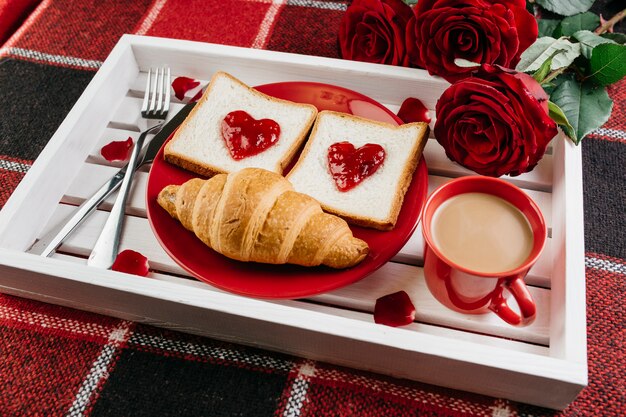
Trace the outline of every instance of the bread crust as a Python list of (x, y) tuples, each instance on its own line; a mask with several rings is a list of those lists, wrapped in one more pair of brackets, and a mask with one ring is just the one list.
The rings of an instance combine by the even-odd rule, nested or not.
[(272, 170), (277, 173), (282, 174), (284, 170), (291, 162), (294, 157), (301, 148), (306, 139), (317, 116), (317, 108), (311, 104), (301, 103), (296, 103), (291, 101), (273, 97), (265, 94), (247, 85), (238, 79), (227, 73), (222, 71), (217, 71), (212, 77), (205, 91), (195, 106), (176, 131), (173, 137), (166, 145), (164, 149), (164, 159), (168, 162), (179, 166), (185, 169), (201, 175), (205, 177), (209, 177), (221, 173), (228, 173), (229, 171), (222, 169), (211, 164), (193, 157), (179, 153), (172, 149), (176, 141), (180, 140), (182, 129), (196, 116), (202, 106), (209, 100), (217, 79), (223, 77), (243, 87), (252, 95), (264, 100), (285, 104), (302, 108), (307, 108), (311, 110), (310, 115), (302, 126), (302, 128), (289, 147), (275, 163)]
[[(412, 181), (414, 172), (418, 165), (430, 131), (428, 124), (423, 122), (414, 122), (396, 126), (384, 122), (376, 121), (353, 115), (334, 111), (325, 110), (318, 113), (318, 117), (307, 142), (291, 172), (287, 175), (287, 179), (290, 179), (291, 174), (297, 171), (307, 158), (313, 146), (313, 141), (315, 140), (321, 119), (326, 116), (336, 116), (359, 122), (364, 122), (389, 128), (396, 129), (406, 129), (415, 126), (419, 127), (418, 139), (414, 142), (412, 148), (407, 151), (410, 157), (405, 165), (399, 180), (396, 185), (395, 198), (392, 204), (390, 214), (387, 218), (382, 221), (368, 217), (360, 216), (358, 214), (346, 212), (326, 204), (321, 200), (320, 203), (325, 212), (334, 214), (344, 219), (349, 223), (355, 225), (385, 231), (390, 230), (394, 228), (401, 209), (403, 204), (406, 193)], [(345, 197), (348, 198), (349, 191)]]

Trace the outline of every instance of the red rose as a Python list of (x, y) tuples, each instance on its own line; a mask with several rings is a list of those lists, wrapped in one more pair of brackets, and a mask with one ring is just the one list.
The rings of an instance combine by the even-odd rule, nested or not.
[(413, 16), (412, 9), (401, 0), (355, 0), (348, 8), (342, 19), (339, 34), (339, 44), (343, 58), (352, 60), (386, 64), (408, 66), (408, 58), (404, 41), (407, 23)]
[(538, 38), (538, 28), (536, 20), (525, 8), (526, 0), (420, 0), (415, 9), (415, 15), (408, 24), (406, 42), (411, 64), (426, 68), (430, 74), (439, 75), (451, 82), (467, 77), (476, 68), (460, 67), (455, 64), (455, 59), (464, 59), (475, 63), (497, 64), (511, 69), (519, 62), (520, 54)]
[(557, 125), (548, 115), (548, 96), (537, 82), (529, 75), (489, 65), (483, 65), (472, 77), (464, 79), (450, 86), (442, 95), (436, 105), (437, 119), (434, 129), (435, 138), (444, 148), (448, 157), (462, 165), (480, 174), (497, 177), (507, 174), (515, 176), (533, 169), (542, 157), (549, 142), (557, 133)]

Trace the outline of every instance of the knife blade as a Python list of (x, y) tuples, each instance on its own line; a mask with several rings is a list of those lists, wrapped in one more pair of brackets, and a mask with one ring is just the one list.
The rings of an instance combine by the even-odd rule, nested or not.
[[(110, 179), (97, 190), (89, 199), (85, 200), (69, 218), (40, 238), (27, 252), (45, 257), (52, 255), (56, 250), (82, 223), (107, 197), (120, 187), (128, 167), (128, 164), (122, 168)], [(190, 103), (185, 106), (172, 118), (166, 123), (163, 127), (142, 149), (139, 162), (136, 168), (153, 162), (163, 144), (174, 131), (183, 121), (194, 107), (196, 103)]]

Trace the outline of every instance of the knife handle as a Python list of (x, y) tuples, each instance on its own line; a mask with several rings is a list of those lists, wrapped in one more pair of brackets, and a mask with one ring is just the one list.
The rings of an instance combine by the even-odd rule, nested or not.
[(69, 220), (63, 224), (62, 229), (55, 228), (40, 238), (38, 242), (34, 244), (28, 252), (38, 254), (44, 257), (48, 257), (53, 254), (60, 244), (66, 240), (76, 228), (81, 225), (84, 220), (110, 195), (119, 188), (122, 182), (128, 168), (128, 164), (122, 168), (88, 199), (83, 202)]
[(123, 180), (115, 202), (111, 210), (104, 226), (87, 261), (87, 265), (106, 269), (110, 269), (117, 257), (124, 220), (126, 202), (129, 195), (136, 168), (141, 162), (141, 152), (145, 138), (148, 134), (161, 129), (164, 122), (162, 122), (142, 132), (138, 138), (133, 149), (128, 165), (128, 168)]

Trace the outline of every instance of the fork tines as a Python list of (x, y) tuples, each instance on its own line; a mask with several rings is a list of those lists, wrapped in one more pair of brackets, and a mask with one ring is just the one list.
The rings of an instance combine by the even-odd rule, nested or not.
[(148, 73), (145, 92), (142, 106), (141, 113), (144, 118), (165, 119), (169, 110), (170, 96), (170, 71), (169, 67), (161, 67), (163, 68), (150, 69)]

